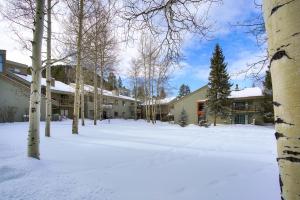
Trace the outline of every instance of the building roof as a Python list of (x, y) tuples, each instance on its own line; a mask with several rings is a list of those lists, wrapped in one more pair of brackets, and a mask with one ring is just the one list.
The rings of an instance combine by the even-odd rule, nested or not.
[(28, 67), (28, 65), (13, 61), (9, 60), (6, 60), (6, 64), (10, 65), (15, 66), (21, 67), (27, 69)]
[[(163, 105), (168, 104), (172, 102), (174, 100), (176, 100), (176, 97), (165, 97), (167, 98), (157, 100), (153, 103), (156, 105), (160, 105), (158, 104)], [(148, 105), (152, 105), (152, 102), (148, 103), (150, 104), (146, 104)], [(142, 105), (146, 105), (144, 102)]]
[[(58, 81), (55, 80), (55, 86), (51, 86), (51, 90), (54, 92), (61, 92), (74, 93), (74, 88), (69, 85), (66, 84), (62, 82)], [(21, 78), (30, 83), (31, 83), (32, 79), (32, 76), (30, 75), (26, 75), (16, 74), (16, 73), (14, 74)], [(41, 78), (41, 84), (42, 86), (46, 86), (46, 78)]]
[[(262, 97), (263, 97), (263, 93), (261, 88), (257, 87), (253, 87), (249, 88), (243, 88), (245, 89), (231, 91), (231, 93), (229, 97), (227, 97), (233, 99), (244, 98)], [(187, 95), (180, 98), (177, 98), (176, 101), (179, 101), (184, 99), (195, 93), (196, 93), (202, 89), (203, 89), (208, 86), (206, 85), (194, 91)], [(206, 101), (208, 99), (199, 99), (198, 102)]]
[(263, 96), (263, 93), (261, 88), (257, 87), (252, 87), (250, 88), (245, 88), (241, 90), (231, 91), (231, 93), (229, 97), (230, 98), (241, 98), (258, 97)]
[[(110, 91), (103, 89), (102, 92), (103, 90), (103, 95), (106, 96), (107, 96), (123, 99), (134, 101), (135, 101), (135, 99), (131, 97), (123, 95), (117, 95), (115, 94), (111, 91)], [(85, 91), (90, 92), (94, 92), (94, 87), (90, 85), (86, 84), (85, 83), (84, 89)], [(74, 88), (75, 88), (75, 83), (71, 83), (70, 86)], [(98, 90), (99, 94), (101, 91), (101, 90), (99, 87)]]

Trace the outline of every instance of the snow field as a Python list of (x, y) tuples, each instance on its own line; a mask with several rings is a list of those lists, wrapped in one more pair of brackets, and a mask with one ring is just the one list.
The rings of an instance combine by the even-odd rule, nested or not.
[(69, 199), (74, 200), (90, 199), (94, 200), (255, 200), (280, 199), (280, 191), (278, 181), (278, 169), (276, 161), (276, 148), (273, 128), (247, 125), (221, 125), (216, 127), (204, 128), (191, 125), (185, 128), (168, 123), (148, 124), (142, 120), (137, 121), (129, 120), (111, 120), (111, 124), (104, 120), (95, 127), (92, 121), (87, 121), (86, 126), (80, 128), (80, 135), (71, 135), (71, 120), (52, 123), (52, 134), (50, 138), (44, 137), (44, 122), (41, 126), (41, 160), (26, 158), (27, 133), (28, 123), (0, 124), (0, 199), (61, 200)]

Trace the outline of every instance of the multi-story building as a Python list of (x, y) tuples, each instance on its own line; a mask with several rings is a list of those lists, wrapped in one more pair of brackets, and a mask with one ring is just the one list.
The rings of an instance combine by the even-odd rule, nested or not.
[[(0, 122), (11, 121), (25, 121), (28, 117), (30, 91), (31, 75), (27, 74), (28, 70), (28, 66), (23, 64), (7, 60), (6, 59), (6, 50), (0, 50)], [(134, 118), (134, 105), (135, 100), (129, 96), (121, 95), (116, 91), (111, 91), (103, 90), (103, 112), (101, 113), (103, 118)], [(68, 85), (62, 82), (52, 79), (51, 84), (52, 112), (54, 116), (64, 116), (72, 119), (74, 107), (74, 84)], [(93, 106), (93, 86), (85, 85), (85, 117), (89, 118), (93, 118), (94, 109)], [(46, 79), (42, 77), (41, 82), (41, 97), (41, 120), (45, 120), (45, 95)]]
[(156, 118), (157, 120), (166, 121), (173, 120), (173, 118), (174, 117), (170, 116), (170, 110), (173, 109), (173, 102), (177, 99), (174, 97), (168, 97), (166, 98), (157, 100), (153, 100), (153, 103), (150, 99), (150, 103), (145, 104), (147, 103), (142, 104), (142, 118), (146, 119), (146, 105), (148, 105), (150, 109), (150, 115), (152, 118), (152, 113), (151, 113), (153, 105), (155, 107), (156, 113)]
[[(227, 109), (228, 114), (225, 118), (217, 117), (217, 123), (228, 124), (263, 124), (262, 105), (264, 98), (262, 91), (259, 87), (254, 87), (252, 88), (238, 89), (231, 91), (231, 95), (228, 97), (231, 101), (231, 105)], [(213, 115), (209, 114), (208, 109), (206, 105), (207, 97), (207, 92), (208, 86), (206, 85), (197, 90), (173, 102), (173, 107), (171, 110), (175, 123), (179, 123), (181, 115), (183, 109), (186, 111), (188, 124), (198, 124), (202, 120), (206, 120), (213, 123)]]

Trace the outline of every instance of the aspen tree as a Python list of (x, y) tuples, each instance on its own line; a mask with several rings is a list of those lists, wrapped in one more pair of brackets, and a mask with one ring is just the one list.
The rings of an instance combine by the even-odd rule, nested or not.
[(81, 66), (80, 82), (80, 98), (81, 98), (80, 102), (81, 110), (80, 108), (81, 112), (81, 125), (84, 126), (85, 126), (85, 116), (84, 105), (85, 101), (84, 97), (85, 93), (84, 88), (84, 79), (83, 70)]
[(80, 0), (79, 3), (80, 4), (79, 13), (78, 19), (79, 27), (77, 38), (77, 57), (76, 74), (76, 78), (75, 82), (76, 86), (75, 86), (74, 105), (73, 119), (72, 128), (72, 132), (73, 134), (77, 134), (79, 133), (78, 126), (79, 117), (80, 97), (80, 87), (81, 67), (81, 57), (82, 39), (83, 19), (83, 5), (84, 1), (82, 0)]
[(268, 39), (268, 45), (270, 65), (271, 74), (273, 82), (273, 97), (275, 125), (277, 144), (278, 162), (280, 173), (279, 178), (281, 190), (281, 199), (288, 200), (300, 200), (300, 113), (300, 90), (299, 92), (300, 81), (300, 0), (264, 0), (263, 8), (264, 12), (264, 17)]
[(51, 0), (47, 0), (47, 55), (46, 74), (46, 104), (45, 121), (46, 119), (45, 128), (45, 136), (50, 137), (50, 126), (52, 114), (51, 94), (51, 30), (51, 13), (52, 9)]
[(41, 69), (42, 63), (41, 59), (42, 43), (44, 27), (44, 12), (45, 0), (35, 0), (36, 8), (34, 22), (34, 26), (32, 46), (32, 77), (30, 97), (29, 118), (28, 146), (28, 156), (34, 158), (39, 159), (39, 138), (40, 120), (41, 86)]

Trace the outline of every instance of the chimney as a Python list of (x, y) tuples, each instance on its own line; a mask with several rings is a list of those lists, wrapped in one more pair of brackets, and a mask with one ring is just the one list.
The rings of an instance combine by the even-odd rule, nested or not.
[(55, 87), (55, 78), (51, 78), (51, 86), (54, 87)]
[(237, 91), (239, 91), (239, 88), (237, 83), (235, 89)]
[(112, 94), (118, 96), (119, 96), (119, 91), (117, 89), (113, 89), (115, 90), (112, 90)]

